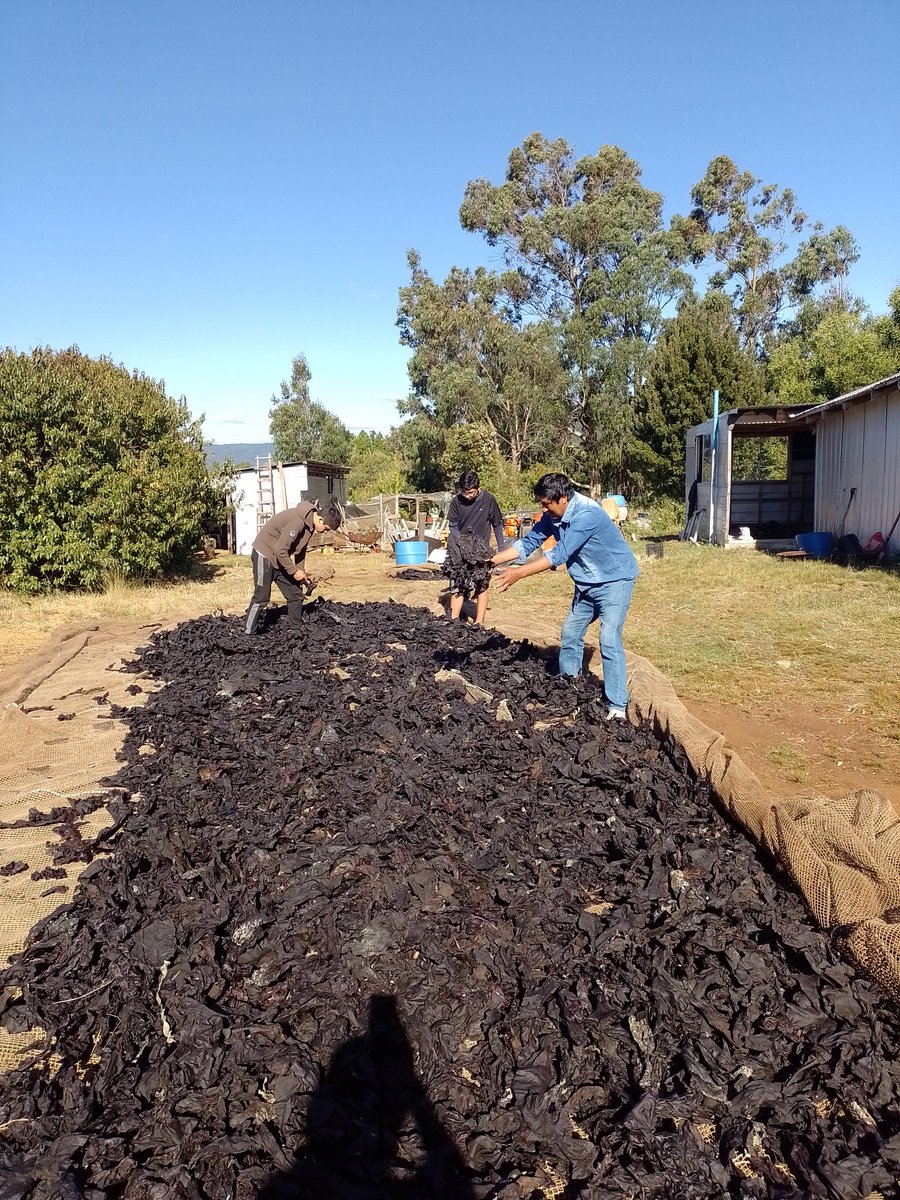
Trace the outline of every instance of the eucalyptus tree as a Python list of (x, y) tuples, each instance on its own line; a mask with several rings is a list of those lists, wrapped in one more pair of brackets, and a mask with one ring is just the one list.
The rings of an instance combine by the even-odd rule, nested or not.
[(635, 436), (634, 392), (668, 305), (691, 291), (691, 279), (682, 266), (687, 251), (683, 239), (673, 236), (663, 222), (663, 196), (641, 184), (641, 167), (617, 146), (602, 146), (596, 154), (577, 159), (566, 139), (549, 140), (535, 132), (510, 153), (505, 181), (497, 186), (484, 178), (469, 182), (459, 214), (464, 228), (484, 234), (489, 245), (501, 250), (507, 278), (517, 279), (513, 295), (518, 309), (553, 324), (559, 338), (560, 360), (568, 376), (567, 394), (571, 426), (582, 438), (581, 469), (591, 481), (626, 486)]
[(282, 381), (279, 397), (272, 396), (270, 414), (270, 431), (276, 456), (283, 461), (297, 461), (316, 460), (342, 465), (350, 464), (353, 446), (352, 435), (340, 419), (324, 405), (310, 399), (309, 386), (312, 376), (306, 357), (302, 353), (293, 359), (290, 381)]
[(859, 249), (851, 233), (841, 224), (827, 232), (822, 222), (813, 222), (799, 206), (792, 189), (764, 182), (750, 172), (742, 171), (725, 155), (712, 159), (704, 176), (691, 191), (692, 208), (686, 217), (674, 217), (671, 229), (683, 240), (685, 251), (694, 265), (713, 264), (708, 286), (731, 296), (742, 346), (758, 356), (764, 352), (767, 341), (797, 306), (824, 286), (832, 288), (842, 300), (846, 297), (846, 277), (851, 266), (859, 257)]
[(411, 274), (409, 285), (401, 289), (398, 319), (401, 343), (413, 350), (408, 366), (412, 389), (407, 411), (422, 412), (444, 429), (463, 423), (484, 426), (496, 451), (518, 470), (557, 443), (566, 426), (566, 374), (561, 364), (557, 329), (547, 322), (522, 320), (521, 303), (525, 291), (516, 273), (495, 274), (482, 267), (472, 270), (453, 267), (442, 285), (436, 282), (422, 266), (417, 253), (407, 255)]

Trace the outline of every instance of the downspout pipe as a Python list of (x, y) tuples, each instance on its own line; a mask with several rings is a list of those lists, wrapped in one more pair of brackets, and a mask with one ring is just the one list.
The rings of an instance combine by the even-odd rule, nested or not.
[(713, 393), (713, 420), (711, 446), (710, 491), (709, 535), (708, 542), (713, 543), (715, 532), (715, 521), (716, 503), (715, 498), (716, 476), (718, 440), (719, 404), (719, 390), (715, 389)]

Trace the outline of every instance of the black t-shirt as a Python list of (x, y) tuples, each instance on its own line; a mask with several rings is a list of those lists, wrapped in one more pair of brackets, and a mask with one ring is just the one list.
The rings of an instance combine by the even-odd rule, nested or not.
[(471, 533), (489, 542), (491, 528), (494, 531), (498, 549), (502, 549), (504, 544), (504, 522), (495, 497), (489, 492), (481, 490), (474, 499), (469, 500), (457, 494), (451, 500), (448, 517), (451, 538), (458, 534)]

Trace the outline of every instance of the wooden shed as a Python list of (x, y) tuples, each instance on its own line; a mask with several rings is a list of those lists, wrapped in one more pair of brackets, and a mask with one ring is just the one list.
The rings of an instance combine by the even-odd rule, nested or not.
[(686, 509), (693, 537), (723, 546), (732, 540), (783, 539), (813, 529), (815, 489), (815, 429), (797, 420), (811, 405), (791, 407), (775, 406), (731, 409), (720, 413), (716, 427), (712, 418), (689, 429), (686, 435)]

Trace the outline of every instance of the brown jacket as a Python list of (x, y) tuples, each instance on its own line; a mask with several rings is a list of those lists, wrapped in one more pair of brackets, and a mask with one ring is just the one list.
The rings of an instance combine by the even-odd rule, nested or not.
[(315, 503), (304, 501), (296, 506), (277, 514), (266, 522), (259, 531), (253, 543), (253, 548), (274, 566), (291, 575), (304, 564), (307, 547), (314, 533), (313, 514), (319, 510)]

